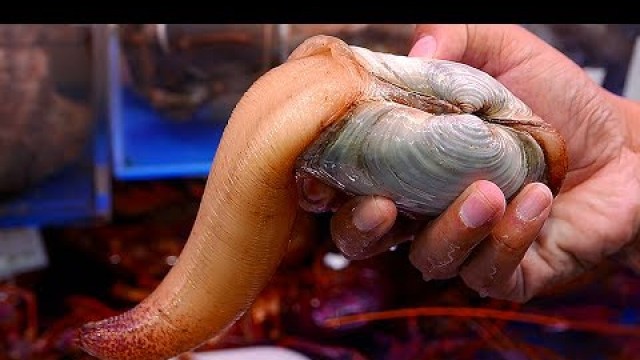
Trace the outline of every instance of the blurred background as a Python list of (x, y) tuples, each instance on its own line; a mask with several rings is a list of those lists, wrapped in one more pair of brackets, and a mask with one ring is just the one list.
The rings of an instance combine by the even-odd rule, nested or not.
[[(412, 44), (413, 24), (159, 24), (59, 25), (0, 25), (0, 263), (0, 359), (91, 359), (73, 344), (74, 328), (88, 321), (97, 320), (132, 307), (151, 292), (175, 262), (193, 224), (211, 162), (230, 113), (246, 89), (265, 72), (286, 60), (290, 52), (308, 37), (318, 34), (334, 35), (351, 44), (401, 55), (407, 54)], [(419, 273), (408, 264), (405, 246), (370, 260), (349, 262), (336, 251), (325, 233), (296, 242), (273, 280), (247, 314), (224, 337), (180, 358), (221, 359), (223, 349), (230, 358), (267, 358), (267, 353), (247, 353), (239, 350), (270, 349), (270, 357), (286, 359), (638, 359), (640, 330), (640, 270), (606, 262), (569, 284), (565, 284), (524, 305), (480, 298), (455, 280), (424, 283)], [(640, 101), (640, 26), (620, 24), (526, 24), (529, 29), (580, 65), (593, 79), (611, 92)], [(329, 329), (324, 320), (359, 313), (365, 321)], [(367, 313), (403, 308), (394, 319), (374, 321)], [(530, 313), (565, 319), (562, 326), (546, 317), (534, 324), (526, 319)]]

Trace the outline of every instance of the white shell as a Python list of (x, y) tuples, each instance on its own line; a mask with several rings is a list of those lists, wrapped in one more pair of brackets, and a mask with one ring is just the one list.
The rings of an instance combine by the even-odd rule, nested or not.
[(375, 76), (364, 100), (357, 103), (342, 120), (337, 122), (317, 139), (300, 158), (299, 169), (313, 175), (328, 184), (353, 195), (383, 195), (393, 200), (404, 213), (437, 216), (467, 187), (476, 180), (485, 179), (496, 183), (509, 199), (527, 183), (544, 180), (546, 165), (542, 148), (528, 133), (510, 128), (508, 124), (528, 124), (533, 112), (496, 80), (484, 72), (462, 64), (440, 60), (430, 60), (377, 53), (358, 47), (351, 47), (359, 62)]

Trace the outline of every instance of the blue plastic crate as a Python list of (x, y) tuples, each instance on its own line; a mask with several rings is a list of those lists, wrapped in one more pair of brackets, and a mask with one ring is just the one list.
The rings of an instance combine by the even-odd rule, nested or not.
[(146, 101), (127, 89), (120, 89), (116, 106), (111, 121), (114, 172), (116, 177), (123, 180), (134, 180), (188, 177), (203, 177), (207, 175), (226, 123), (212, 121), (211, 117), (203, 113), (183, 123), (178, 123), (154, 111)]
[(210, 167), (227, 121), (228, 114), (213, 114), (211, 110), (203, 110), (187, 120), (178, 122), (158, 112), (143, 98), (121, 83), (121, 48), (116, 29), (111, 29), (108, 42), (109, 113), (112, 147), (112, 160), (114, 176), (120, 180), (144, 180), (174, 178), (191, 178), (204, 177), (209, 173)]

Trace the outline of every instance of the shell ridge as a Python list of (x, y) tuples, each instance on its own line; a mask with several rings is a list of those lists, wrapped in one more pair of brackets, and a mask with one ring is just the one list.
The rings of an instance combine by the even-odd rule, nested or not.
[[(362, 195), (374, 194), (391, 198), (403, 213), (417, 215), (437, 216), (472, 182), (482, 179), (494, 181), (509, 199), (530, 181), (546, 181), (550, 178), (546, 145), (564, 148), (556, 143), (559, 137), (553, 128), (533, 113), (531, 109), (494, 78), (478, 69), (462, 64), (446, 60), (417, 58), (374, 52), (361, 47), (350, 46), (354, 59), (369, 75), (370, 79), (361, 99), (354, 103), (339, 125), (333, 126), (327, 132), (340, 132), (329, 137), (323, 134), (318, 141), (332, 144), (313, 144), (303, 157), (305, 170), (313, 174), (320, 174), (322, 179), (349, 194)], [(553, 168), (552, 177), (557, 180), (563, 176), (561, 163)]]

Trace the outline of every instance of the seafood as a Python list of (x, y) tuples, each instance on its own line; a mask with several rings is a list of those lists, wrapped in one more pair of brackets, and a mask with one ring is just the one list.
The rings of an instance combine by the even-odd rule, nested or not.
[(0, 198), (7, 197), (23, 190), (58, 172), (64, 167), (78, 160), (83, 153), (90, 137), (92, 122), (90, 109), (76, 100), (64, 95), (57, 88), (57, 81), (52, 50), (47, 47), (64, 42), (80, 42), (74, 38), (82, 30), (60, 25), (34, 25), (0, 25), (0, 95), (2, 99), (0, 106), (0, 124), (3, 128), (0, 132)]
[(26, 287), (18, 286), (9, 282), (0, 282), (0, 360), (33, 359), (51, 360), (64, 358), (75, 359), (88, 359), (87, 355), (82, 353), (75, 343), (74, 339), (78, 324), (103, 317), (112, 315), (117, 312), (93, 298), (82, 296), (70, 296), (65, 299), (65, 313), (52, 322), (43, 321), (38, 308), (39, 304), (38, 298), (33, 290)]
[[(513, 100), (503, 90), (490, 88), (495, 82), (470, 92), (468, 77), (454, 77), (455, 82), (437, 78), (405, 77), (405, 91), (400, 91), (402, 83), (392, 86), (392, 81), (405, 63), (398, 58), (387, 58), (387, 73), (372, 74), (367, 56), (378, 56), (349, 46), (338, 38), (317, 36), (307, 40), (294, 51), (286, 63), (271, 70), (256, 81), (239, 101), (232, 114), (216, 154), (193, 228), (178, 260), (157, 288), (143, 301), (126, 313), (84, 326), (80, 331), (79, 342), (88, 353), (103, 359), (149, 359), (168, 358), (194, 348), (213, 337), (222, 335), (246, 312), (275, 272), (286, 253), (289, 240), (306, 231), (299, 218), (306, 215), (298, 208), (294, 175), (299, 158), (323, 132), (355, 112), (366, 102), (384, 101), (393, 109), (399, 109), (397, 103), (417, 109), (426, 109), (432, 114), (452, 113), (469, 119), (473, 114), (455, 114), (460, 112), (475, 113), (507, 128), (489, 127), (494, 132), (521, 132), (523, 140), (540, 143), (540, 151), (528, 150), (533, 157), (525, 164), (545, 162), (538, 171), (556, 192), (560, 188), (567, 166), (564, 143), (561, 136), (518, 101)], [(464, 135), (465, 126), (458, 128)], [(533, 158), (544, 154), (544, 159)]]
[[(364, 99), (318, 138), (302, 157), (300, 168), (333, 186), (355, 195), (374, 194), (389, 197), (405, 212), (437, 216), (467, 187), (476, 180), (485, 179), (490, 180), (500, 187), (508, 199), (529, 182), (546, 181), (557, 193), (566, 171), (563, 139), (496, 80), (485, 73), (466, 65), (443, 60), (413, 58), (374, 52), (363, 48), (351, 47), (358, 60), (375, 78)], [(548, 157), (551, 148), (559, 154), (559, 159)]]
[(35, 340), (37, 336), (37, 308), (34, 294), (27, 290), (23, 289), (11, 284), (5, 284), (3, 281), (0, 285), (0, 336), (0, 359), (4, 359), (27, 358), (31, 350), (30, 346)]

